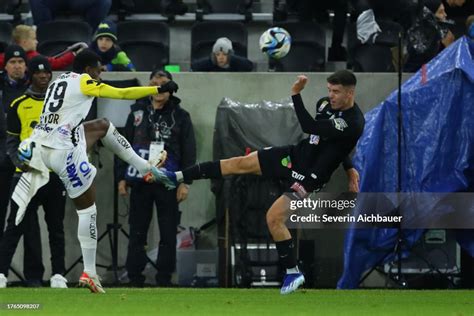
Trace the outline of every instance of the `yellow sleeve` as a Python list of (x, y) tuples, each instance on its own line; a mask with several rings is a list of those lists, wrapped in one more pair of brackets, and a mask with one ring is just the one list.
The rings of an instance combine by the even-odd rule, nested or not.
[(154, 95), (158, 94), (158, 90), (156, 86), (140, 87), (120, 88), (116, 88), (100, 82), (91, 78), (88, 74), (83, 74), (80, 79), (80, 89), (83, 94), (90, 96), (107, 98), (118, 99), (136, 100), (147, 96)]

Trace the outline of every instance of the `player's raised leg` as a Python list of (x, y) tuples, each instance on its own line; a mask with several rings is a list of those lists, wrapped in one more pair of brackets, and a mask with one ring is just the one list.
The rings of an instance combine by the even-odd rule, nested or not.
[(246, 156), (233, 157), (228, 159), (198, 163), (181, 171), (174, 172), (168, 171), (165, 169), (153, 169), (152, 172), (155, 179), (164, 184), (167, 188), (172, 189), (182, 182), (191, 180), (208, 179), (219, 179), (225, 176), (230, 175), (251, 174), (260, 175), (262, 174), (257, 151), (255, 151)]
[(280, 261), (282, 265), (286, 270), (285, 277), (281, 289), (281, 294), (288, 294), (293, 292), (302, 285), (305, 281), (304, 275), (298, 270), (296, 257), (296, 253), (294, 247), (293, 240), (289, 231), (285, 224), (286, 221), (292, 212), (290, 209), (290, 198), (285, 195), (281, 195), (274, 203), (267, 212), (266, 217), (268, 228), (275, 242)]
[(137, 155), (130, 144), (124, 136), (120, 134), (112, 122), (111, 122), (106, 119), (98, 119), (83, 123), (88, 152), (96, 142), (100, 139), (104, 145), (121, 159), (135, 167), (143, 176), (150, 172), (152, 168), (162, 166), (166, 159), (166, 151), (163, 151), (159, 158), (155, 161), (147, 161)]

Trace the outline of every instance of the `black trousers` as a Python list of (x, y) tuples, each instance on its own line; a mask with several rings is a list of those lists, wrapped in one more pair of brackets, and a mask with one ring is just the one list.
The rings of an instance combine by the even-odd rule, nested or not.
[[(20, 224), (16, 227), (15, 222), (18, 206), (15, 202), (11, 201), (10, 214), (8, 218), (7, 225), (4, 235), (0, 242), (0, 273), (8, 274), (8, 270), (20, 239), (23, 234), (26, 240), (30, 238), (30, 226), (38, 225), (37, 211), (39, 206), (42, 205), (45, 213), (45, 219), (48, 229), (50, 249), (51, 249), (52, 274), (64, 274), (65, 270), (65, 249), (64, 228), (63, 223), (65, 211), (66, 192), (62, 183), (58, 176), (54, 173), (50, 173), (50, 180), (46, 185), (39, 189), (37, 193), (32, 199), (27, 208), (24, 218)], [(28, 251), (35, 260), (40, 260), (40, 265), (36, 264), (28, 268), (28, 275), (24, 274), (26, 279), (38, 280), (42, 280), (44, 269), (41, 253), (42, 249), (40, 240), (38, 245)], [(12, 187), (12, 192), (19, 180), (19, 174), (13, 178)]]
[[(38, 272), (44, 270), (42, 263), (42, 253), (34, 250), (37, 249), (41, 249), (41, 238), (37, 216), (36, 212), (26, 220), (29, 223), (25, 224), (28, 228), (24, 234), (23, 243), (24, 247), (23, 266), (23, 274), (27, 281), (36, 281), (41, 279), (37, 278)], [(4, 233), (6, 217), (8, 213), (8, 206), (12, 192), (12, 181), (15, 168), (10, 159), (6, 158), (0, 165), (0, 223), (1, 227), (0, 232), (0, 241)]]
[(10, 198), (11, 183), (13, 175), (15, 168), (9, 158), (7, 158), (2, 162), (0, 162), (0, 240), (2, 236), (5, 226), (5, 222), (8, 210), (8, 205)]
[(131, 189), (129, 221), (130, 229), (130, 235), (126, 265), (127, 272), (131, 282), (138, 283), (143, 283), (144, 279), (142, 272), (146, 265), (146, 246), (148, 229), (152, 218), (153, 206), (155, 203), (157, 210), (157, 216), (160, 233), (160, 238), (157, 262), (158, 271), (156, 277), (157, 284), (169, 284), (171, 277), (176, 265), (176, 239), (178, 220), (178, 205), (176, 197), (177, 190), (167, 190), (163, 185), (159, 184), (135, 183)]

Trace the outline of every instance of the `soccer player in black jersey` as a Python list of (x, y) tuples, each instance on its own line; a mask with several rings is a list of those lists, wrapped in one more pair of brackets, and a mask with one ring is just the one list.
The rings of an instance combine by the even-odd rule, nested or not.
[(285, 224), (291, 214), (290, 203), (292, 199), (304, 199), (312, 192), (319, 191), (329, 180), (332, 174), (342, 162), (349, 179), (349, 191), (357, 192), (359, 176), (357, 171), (353, 167), (348, 156), (356, 144), (363, 131), (365, 122), (363, 114), (355, 102), (355, 94), (356, 78), (352, 72), (345, 70), (341, 70), (334, 73), (327, 78), (328, 97), (320, 99), (316, 105), (316, 115), (314, 119), (305, 108), (300, 93), (304, 88), (308, 80), (306, 76), (299, 76), (291, 88), (292, 98), (296, 114), (303, 131), (310, 135), (295, 145), (268, 148), (257, 151), (245, 156), (197, 164), (182, 171), (172, 172), (162, 169), (153, 172), (154, 177), (170, 189), (176, 187), (179, 182), (202, 179), (218, 179), (228, 175), (253, 174), (276, 178), (292, 179), (293, 183), (290, 188), (291, 193), (280, 196), (269, 209), (266, 217), (268, 226), (276, 245), (281, 262), (286, 269), (286, 275), (281, 290), (282, 295), (291, 293), (304, 283), (304, 276), (298, 269), (296, 262), (296, 256), (291, 235)]

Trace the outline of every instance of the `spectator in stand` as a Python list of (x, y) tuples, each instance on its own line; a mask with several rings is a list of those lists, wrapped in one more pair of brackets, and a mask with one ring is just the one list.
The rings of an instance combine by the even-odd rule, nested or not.
[(112, 0), (29, 0), (31, 11), (33, 16), (34, 24), (39, 25), (46, 22), (53, 21), (58, 13), (62, 11), (68, 11), (79, 14), (84, 17), (85, 21), (95, 30), (101, 21), (105, 19), (109, 12), (112, 4)]
[(234, 54), (232, 43), (227, 37), (218, 38), (213, 47), (210, 57), (205, 58), (194, 61), (191, 66), (192, 71), (213, 72), (250, 72), (253, 68), (253, 63), (245, 57), (238, 56)]
[[(28, 60), (40, 54), (36, 51), (38, 42), (36, 36), (36, 31), (34, 27), (26, 25), (19, 25), (14, 28), (12, 35), (12, 39), (14, 43), (22, 47), (26, 54), (26, 59)], [(59, 70), (63, 69), (72, 64), (75, 56), (78, 52), (84, 48), (87, 48), (87, 44), (83, 43), (76, 43), (68, 48), (64, 53), (56, 57), (48, 57), (48, 61), (51, 66), (53, 70)], [(0, 53), (0, 68), (3, 68), (4, 64), (5, 55)]]
[(103, 71), (135, 71), (135, 67), (127, 55), (117, 44), (118, 41), (115, 22), (107, 21), (100, 22), (100, 24), (95, 34), (89, 47), (101, 57), (103, 67)]

